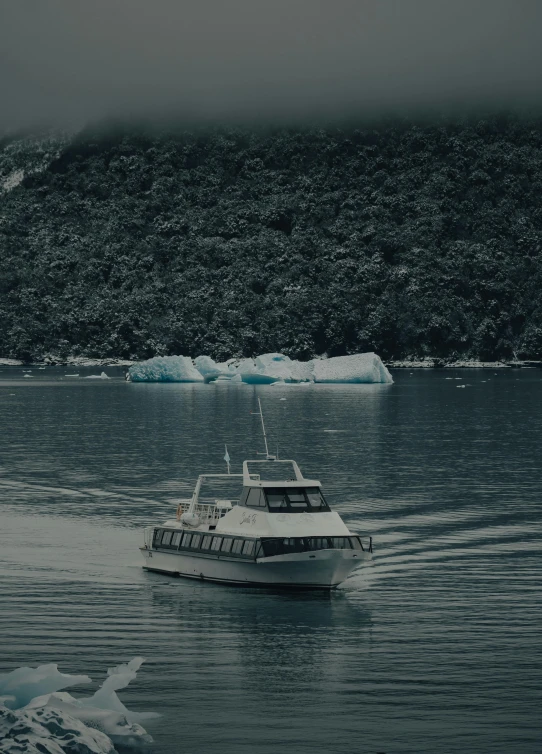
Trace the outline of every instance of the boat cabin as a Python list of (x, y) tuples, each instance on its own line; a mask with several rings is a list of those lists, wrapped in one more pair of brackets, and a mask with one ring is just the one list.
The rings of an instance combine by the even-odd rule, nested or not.
[(290, 487), (269, 483), (271, 486), (263, 485), (258, 487), (250, 486), (244, 487), (238, 504), (245, 507), (279, 513), (329, 512), (330, 509), (319, 487), (314, 486), (300, 487)]

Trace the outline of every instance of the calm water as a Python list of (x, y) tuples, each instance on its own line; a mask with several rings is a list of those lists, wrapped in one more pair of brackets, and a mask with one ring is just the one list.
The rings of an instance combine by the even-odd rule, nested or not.
[[(542, 372), (533, 370), (398, 371), (393, 386), (252, 387), (228, 385), (126, 385), (120, 370), (108, 369), (110, 381), (86, 380), (66, 368), (33, 369), (28, 379), (19, 368), (0, 370), (0, 606), (0, 672), (25, 664), (57, 662), (64, 672), (87, 673), (99, 682), (106, 668), (141, 654), (148, 659), (134, 684), (120, 694), (128, 707), (161, 712), (163, 718), (147, 725), (160, 754), (313, 752), (530, 753), (541, 752), (542, 656), (541, 646), (542, 506), (541, 440)], [(234, 465), (262, 449), (257, 419), (249, 415), (260, 396), (271, 435), (279, 439), (281, 456), (296, 458), (307, 475), (321, 479), (330, 501), (354, 530), (374, 535), (374, 562), (330, 596), (262, 592), (202, 584), (143, 572), (138, 555), (142, 527), (170, 516), (202, 471), (222, 471), (225, 441)]]

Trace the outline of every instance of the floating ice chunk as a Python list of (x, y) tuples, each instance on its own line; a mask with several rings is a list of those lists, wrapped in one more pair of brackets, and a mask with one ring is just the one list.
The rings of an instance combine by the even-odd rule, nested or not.
[(29, 374), (24, 374), (24, 378), (31, 378), (34, 376)]
[(124, 715), (130, 720), (142, 719), (156, 717), (157, 715), (153, 713), (140, 713), (130, 712), (124, 705), (117, 696), (116, 691), (127, 687), (132, 680), (135, 680), (138, 671), (144, 661), (143, 657), (136, 657), (129, 662), (108, 669), (107, 673), (107, 677), (93, 696), (79, 700), (82, 705), (86, 707), (96, 707), (115, 711)]
[(194, 361), (194, 365), (206, 382), (216, 379), (231, 379), (235, 373), (234, 369), (231, 370), (228, 363), (218, 363), (208, 356), (198, 356)]
[(91, 679), (85, 675), (72, 675), (60, 673), (56, 664), (47, 664), (35, 668), (21, 667), (9, 673), (0, 675), (0, 697), (4, 697), (4, 704), (11, 709), (17, 709), (26, 705), (34, 698), (76, 685), (91, 683)]
[[(110, 379), (110, 378), (106, 373), (102, 371), (100, 375), (91, 375), (84, 377), (87, 379)], [(76, 375), (65, 375), (68, 377), (78, 376)]]
[[(60, 689), (91, 681), (87, 676), (71, 676), (60, 673), (55, 665), (46, 665), (35, 668), (22, 668), (0, 677), (0, 693), (8, 696), (0, 700), (0, 753), (11, 754), (24, 752), (30, 754), (113, 754), (115, 747), (145, 749), (153, 740), (136, 721), (159, 716), (153, 713), (134, 713), (127, 709), (118, 698), (116, 691), (127, 686), (135, 677), (143, 659), (135, 658), (130, 662), (108, 670), (108, 676), (95, 694), (86, 698), (76, 698)], [(39, 694), (23, 705), (35, 692)]]
[(278, 353), (262, 354), (255, 359), (248, 358), (242, 360), (236, 364), (230, 364), (229, 369), (241, 377), (242, 381), (249, 384), (289, 383), (307, 381), (312, 381), (310, 362), (293, 361), (288, 356)]
[(240, 376), (242, 381), (249, 384), (270, 384), (281, 378), (266, 373), (266, 369), (263, 365), (258, 367), (253, 359), (248, 358), (240, 361), (234, 369), (236, 375)]
[(12, 711), (0, 703), (0, 754), (114, 754), (116, 750), (112, 740), (105, 733), (87, 726), (82, 722), (58, 710), (45, 707), (36, 709)]
[(315, 382), (320, 383), (393, 383), (391, 375), (378, 356), (373, 353), (365, 353), (312, 361), (312, 372)]
[(263, 354), (255, 359), (255, 368), (262, 371), (266, 374), (276, 378), (285, 382), (313, 382), (311, 366), (311, 362), (304, 362), (292, 360), (286, 355), (278, 353)]
[(191, 358), (182, 356), (168, 356), (164, 357), (158, 356), (138, 364), (132, 365), (129, 369), (130, 380), (134, 382), (203, 382), (204, 378), (195, 367)]
[(317, 359), (306, 362), (293, 360), (284, 354), (276, 353), (262, 354), (256, 358), (232, 359), (223, 363), (218, 363), (208, 356), (198, 356), (193, 363), (190, 358), (178, 356), (153, 358), (130, 367), (128, 377), (132, 382), (196, 382), (218, 380), (227, 380), (252, 384), (309, 384), (313, 382), (344, 383), (393, 383), (391, 375), (377, 355), (372, 353), (354, 355), (321, 360)]

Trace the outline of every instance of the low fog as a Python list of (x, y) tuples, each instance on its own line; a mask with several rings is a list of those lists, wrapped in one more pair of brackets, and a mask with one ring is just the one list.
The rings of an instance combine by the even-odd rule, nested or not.
[(333, 117), (406, 108), (538, 104), (542, 81), (542, 2), (535, 0), (301, 0), (93, 0), (78, 2), (63, 0), (5, 0), (0, 7), (0, 128), (12, 128), (47, 122), (65, 123), (105, 117), (179, 117), (188, 119)]

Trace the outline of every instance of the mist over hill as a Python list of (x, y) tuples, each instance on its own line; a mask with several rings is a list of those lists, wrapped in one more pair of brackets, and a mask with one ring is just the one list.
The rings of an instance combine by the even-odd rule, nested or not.
[(384, 358), (435, 356), (443, 358), (541, 358), (542, 343), (542, 118), (497, 114), (417, 122), (395, 119), (370, 125), (339, 127), (212, 128), (189, 131), (125, 126), (88, 128), (74, 135), (6, 136), (0, 142), (0, 356), (37, 360), (45, 355), (138, 358), (169, 354), (209, 354), (218, 359), (280, 350), (296, 359), (374, 350)]

